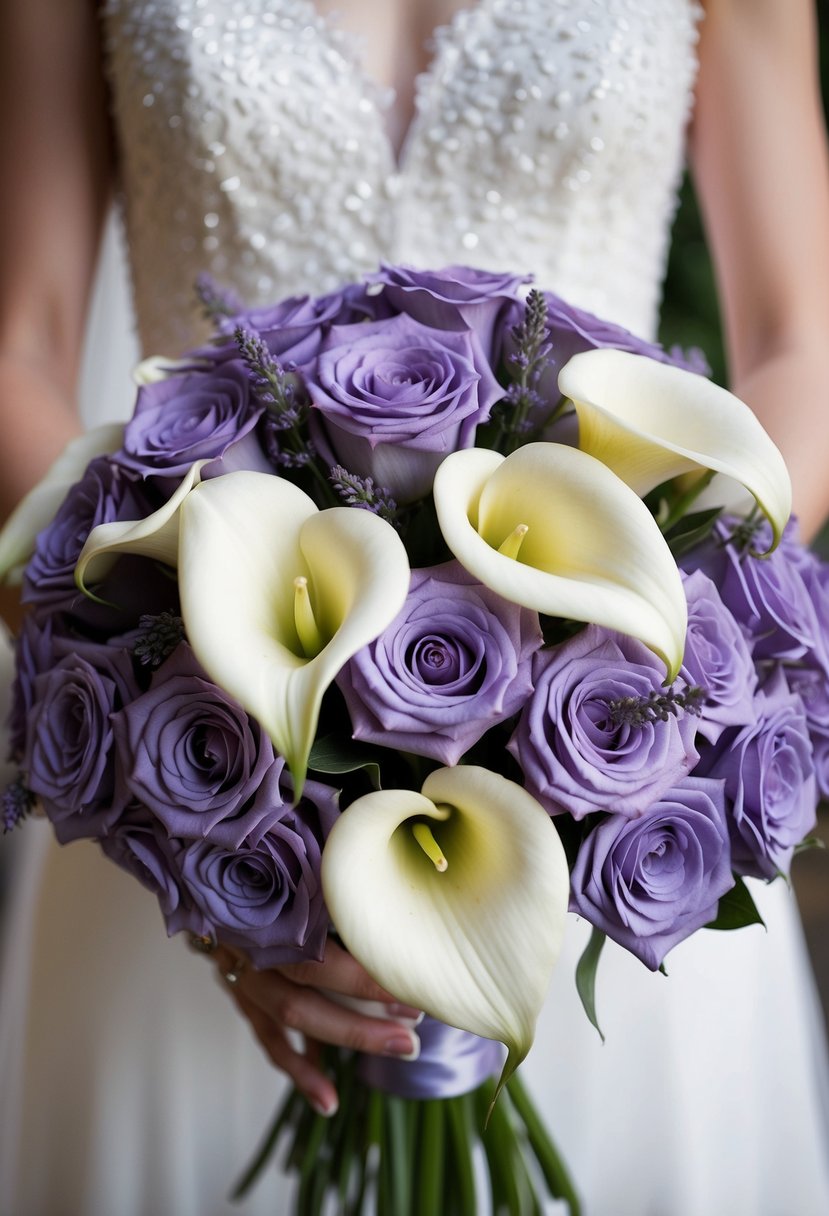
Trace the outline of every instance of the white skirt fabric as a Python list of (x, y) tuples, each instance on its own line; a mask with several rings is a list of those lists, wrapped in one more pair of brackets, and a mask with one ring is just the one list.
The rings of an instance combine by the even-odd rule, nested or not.
[[(282, 1092), (282, 1083), (217, 981), (210, 961), (190, 953), (181, 940), (168, 941), (153, 898), (88, 843), (57, 847), (45, 822), (29, 823), (18, 846), (0, 997), (0, 1211), (15, 1216), (260, 1216), (286, 1214), (291, 1188), (273, 1171), (245, 1204), (234, 1208), (225, 1197), (263, 1131)], [(598, 974), (598, 1009), (606, 1040), (603, 1045), (580, 1009), (572, 974), (587, 932), (575, 919), (539, 1025), (536, 1045), (523, 1071), (584, 1195), (586, 1216), (824, 1216), (829, 1210), (829, 1074), (820, 1018), (793, 899), (782, 882), (758, 893), (769, 931), (756, 927), (734, 933), (703, 932), (669, 956), (667, 979), (608, 943)]]

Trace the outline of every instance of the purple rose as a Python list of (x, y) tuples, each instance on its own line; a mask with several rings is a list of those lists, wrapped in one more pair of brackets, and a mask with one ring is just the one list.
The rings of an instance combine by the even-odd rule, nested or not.
[(267, 809), (255, 801), (256, 792), (274, 761), (273, 747), (261, 728), (237, 703), (205, 676), (187, 645), (182, 643), (154, 675), (148, 691), (128, 705), (112, 719), (118, 754), (118, 769), (125, 800), (135, 799), (154, 813), (171, 836), (187, 839), (204, 837), (209, 833), (214, 844), (234, 848), (258, 826)]
[(182, 890), (173, 845), (160, 823), (143, 808), (135, 808), (124, 814), (107, 835), (103, 836), (99, 842), (104, 853), (123, 869), (130, 873), (156, 896), (170, 935), (184, 930), (194, 933), (206, 935), (209, 927), (202, 914), (188, 904)]
[(700, 570), (682, 577), (688, 606), (688, 618), (682, 676), (689, 684), (704, 688), (706, 696), (697, 724), (698, 732), (710, 742), (715, 743), (726, 726), (741, 726), (753, 721), (755, 712), (753, 697), (757, 684), (757, 678), (750, 651), (737, 622), (722, 602), (714, 583)]
[(531, 281), (531, 276), (489, 271), (454, 264), (436, 271), (419, 269), (409, 265), (382, 265), (380, 271), (367, 277), (368, 282), (385, 285), (383, 294), (394, 309), (434, 328), (459, 330), (467, 327), (475, 331), (485, 355), (491, 362), (493, 337), (499, 319), (510, 302), (515, 301), (518, 287)]
[(84, 599), (74, 582), (75, 565), (88, 535), (95, 526), (113, 521), (140, 518), (149, 512), (147, 499), (132, 475), (105, 457), (99, 457), (90, 463), (80, 481), (71, 487), (53, 519), (37, 538), (34, 553), (25, 571), (23, 596), (24, 602), (55, 609), (59, 607), (69, 607)]
[(409, 595), (400, 613), (382, 634), (349, 662), (336, 679), (348, 704), (355, 738), (433, 758), (451, 766), (492, 726), (517, 713), (532, 691), (531, 658), (543, 641), (536, 613), (508, 602), (480, 584), (455, 561), (440, 566), (412, 571)]
[(824, 798), (829, 798), (829, 673), (825, 668), (809, 665), (786, 667), (784, 672), (788, 688), (800, 697), (806, 717), (806, 721), (812, 748), (812, 756), (818, 792)]
[(800, 698), (789, 691), (779, 669), (756, 697), (757, 722), (723, 735), (715, 749), (704, 750), (699, 769), (700, 774), (724, 780), (734, 870), (742, 874), (771, 879), (781, 872), (787, 873), (794, 849), (815, 825), (817, 795), (812, 753), (805, 713)]
[(338, 461), (355, 474), (372, 477), (401, 501), (409, 501), (429, 491), (435, 470), (447, 453), (474, 445), (476, 427), (488, 419), (493, 404), (504, 395), (488, 366), (474, 333), (434, 330), (403, 314), (388, 321), (333, 328), (323, 344), (314, 373), (307, 376), (311, 400), (325, 419), (325, 431)]
[(115, 788), (112, 715), (137, 694), (129, 654), (101, 646), (94, 666), (87, 658), (69, 654), (35, 680), (34, 704), (29, 714), (23, 767), (28, 788), (39, 797), (61, 843), (85, 836), (100, 836), (116, 821), (125, 803)]
[(583, 840), (571, 878), (571, 908), (643, 961), (651, 970), (658, 970), (668, 950), (716, 917), (719, 899), (734, 885), (730, 864), (728, 832), (724, 817), (722, 783), (690, 776), (663, 795), (642, 818), (631, 820), (616, 814), (605, 819)]
[(208, 369), (193, 370), (142, 386), (138, 394), (134, 416), (126, 426), (123, 448), (116, 459), (143, 476), (182, 477), (195, 461), (222, 457), (254, 428), (263, 410), (251, 401), (247, 369), (240, 360), (228, 360)]
[(752, 530), (749, 544), (744, 543), (739, 529), (742, 521), (721, 518), (714, 526), (711, 541), (683, 557), (685, 569), (701, 568), (715, 583), (726, 606), (739, 623), (750, 643), (754, 659), (799, 659), (824, 645), (820, 626), (811, 595), (804, 580), (802, 546), (796, 541), (793, 525), (788, 525), (780, 545), (767, 557), (753, 557), (749, 551), (750, 546), (765, 551), (770, 541), (770, 529), (764, 524)]
[(315, 781), (305, 781), (302, 800), (295, 806), (282, 802), (277, 784), (271, 785), (272, 809), (280, 814), (254, 843), (245, 842), (233, 850), (213, 841), (212, 834), (200, 841), (181, 845), (178, 860), (182, 884), (187, 895), (221, 941), (246, 952), (258, 968), (314, 958), (322, 959), (329, 921), (322, 894), (320, 872), (322, 845), (338, 814), (336, 791)]
[(536, 655), (533, 670), (535, 688), (508, 746), (524, 773), (526, 788), (553, 814), (568, 813), (577, 819), (596, 811), (608, 811), (631, 817), (643, 814), (659, 797), (688, 774), (698, 759), (694, 746), (696, 719), (688, 714), (655, 716), (649, 708), (663, 693), (664, 666), (641, 642), (591, 625), (561, 645)]

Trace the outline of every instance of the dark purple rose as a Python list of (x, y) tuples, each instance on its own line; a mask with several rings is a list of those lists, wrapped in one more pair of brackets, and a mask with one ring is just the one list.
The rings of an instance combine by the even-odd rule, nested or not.
[(633, 820), (616, 814), (605, 819), (583, 840), (571, 878), (571, 908), (643, 961), (651, 970), (657, 970), (670, 949), (716, 917), (719, 899), (734, 885), (730, 864), (728, 831), (724, 818), (722, 783), (690, 776), (662, 796), (643, 817)]
[(596, 811), (611, 811), (631, 818), (643, 814), (658, 798), (690, 772), (698, 758), (694, 746), (696, 719), (689, 714), (667, 715), (665, 720), (654, 720), (647, 708), (663, 690), (664, 666), (641, 642), (591, 625), (564, 643), (536, 655), (533, 666), (534, 690), (508, 746), (524, 773), (526, 788), (553, 814), (568, 813), (577, 819)]
[(329, 921), (322, 894), (320, 875), (322, 845), (338, 814), (336, 791), (315, 781), (305, 781), (302, 798), (295, 807), (282, 800), (276, 783), (271, 784), (272, 810), (280, 813), (254, 844), (247, 841), (232, 850), (213, 841), (212, 834), (203, 840), (181, 846), (178, 859), (182, 883), (187, 895), (221, 941), (248, 954), (257, 968), (322, 957)]
[(184, 930), (201, 935), (208, 934), (209, 926), (201, 913), (188, 904), (181, 888), (178, 865), (173, 846), (161, 824), (143, 808), (133, 808), (122, 816), (108, 834), (102, 837), (99, 842), (104, 853), (123, 869), (130, 873), (156, 896), (170, 935)]
[(195, 461), (222, 457), (254, 428), (263, 410), (251, 402), (247, 369), (240, 360), (229, 360), (206, 369), (190, 371), (144, 385), (139, 389), (134, 416), (125, 428), (124, 445), (117, 459), (143, 476), (182, 477)]
[(789, 524), (777, 549), (767, 557), (752, 557), (750, 549), (767, 550), (771, 536), (769, 527), (765, 523), (752, 531), (749, 544), (743, 542), (739, 528), (741, 521), (723, 518), (715, 524), (710, 542), (682, 557), (685, 569), (701, 568), (714, 581), (724, 603), (739, 623), (750, 643), (754, 659), (774, 659), (797, 660), (825, 645), (813, 600), (804, 580), (803, 550), (796, 538), (794, 525)]
[(800, 698), (789, 691), (781, 671), (777, 670), (756, 697), (757, 721), (743, 729), (726, 732), (713, 750), (704, 749), (698, 772), (724, 781), (734, 870), (739, 873), (769, 879), (787, 871), (795, 848), (815, 825), (817, 795), (812, 753), (805, 713)]
[(86, 658), (70, 654), (35, 680), (34, 703), (29, 715), (23, 767), (28, 788), (39, 798), (61, 844), (80, 837), (102, 835), (113, 825), (125, 804), (115, 788), (112, 715), (137, 694), (129, 654), (101, 645), (94, 665)]
[(17, 760), (21, 757), (25, 746), (27, 716), (34, 702), (36, 678), (53, 665), (55, 657), (52, 636), (54, 627), (61, 619), (58, 614), (43, 614), (42, 618), (28, 612), (23, 620), (20, 631), (15, 641), (15, 675), (11, 697), (11, 705), (8, 722), (10, 758)]
[(753, 697), (757, 684), (757, 677), (749, 648), (736, 620), (724, 605), (713, 582), (700, 570), (682, 577), (688, 606), (688, 618), (682, 676), (689, 684), (705, 688), (705, 700), (697, 725), (698, 732), (710, 742), (715, 743), (726, 726), (741, 726), (753, 721), (755, 712)]
[(384, 296), (395, 310), (405, 313), (426, 325), (440, 329), (462, 329), (467, 327), (474, 330), (488, 359), (492, 360), (493, 334), (506, 306), (516, 299), (518, 287), (531, 281), (531, 277), (478, 269), (460, 265), (451, 265), (436, 271), (420, 269), (409, 265), (382, 264), (380, 271), (367, 277), (367, 282), (384, 285)]
[(104, 456), (90, 462), (81, 480), (71, 487), (52, 521), (38, 536), (34, 552), (25, 572), (22, 597), (25, 602), (53, 609), (75, 605), (84, 598), (74, 582), (75, 565), (88, 535), (95, 526), (113, 521), (141, 518), (148, 513), (148, 502), (134, 476)]
[(233, 848), (256, 829), (267, 809), (255, 803), (255, 794), (274, 761), (273, 745), (258, 725), (234, 700), (206, 677), (186, 644), (182, 644), (154, 675), (148, 691), (126, 706), (113, 720), (118, 757), (119, 782), (124, 788), (124, 800), (135, 799), (154, 813), (171, 836), (183, 839), (201, 838), (210, 833), (213, 844)]
[(492, 726), (517, 713), (533, 689), (530, 673), (532, 654), (543, 644), (537, 614), (508, 602), (480, 584), (455, 561), (440, 566), (412, 571), (409, 595), (400, 613), (381, 635), (351, 660), (337, 678), (350, 712), (355, 738), (433, 758), (451, 766)]
[(436, 468), (448, 453), (474, 444), (476, 426), (488, 419), (492, 406), (504, 393), (492, 374), (474, 333), (434, 330), (403, 314), (386, 321), (333, 328), (323, 344), (314, 373), (307, 376), (311, 400), (324, 417), (327, 436), (338, 462), (359, 476), (371, 476), (379, 484), (388, 488), (398, 501), (409, 501), (429, 491)]

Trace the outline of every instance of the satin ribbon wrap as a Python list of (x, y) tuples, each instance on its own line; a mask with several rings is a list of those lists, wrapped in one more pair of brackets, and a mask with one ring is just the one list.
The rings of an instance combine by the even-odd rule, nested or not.
[(407, 1099), (429, 1099), (454, 1097), (474, 1090), (486, 1079), (500, 1071), (503, 1061), (503, 1049), (500, 1043), (446, 1025), (426, 1015), (417, 1028), (421, 1048), (419, 1057), (413, 1061), (368, 1054), (358, 1056), (357, 1077), (364, 1085)]

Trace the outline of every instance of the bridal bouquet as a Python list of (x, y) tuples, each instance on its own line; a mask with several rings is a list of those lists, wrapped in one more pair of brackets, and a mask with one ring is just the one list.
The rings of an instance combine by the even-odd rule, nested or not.
[(318, 1212), (338, 1194), (341, 1211), (475, 1213), (472, 1145), (481, 1137), (494, 1210), (533, 1211), (541, 1185), (579, 1207), (567, 1175), (514, 1071), (527, 1052), (570, 908), (595, 927), (576, 977), (588, 1016), (595, 1021), (594, 974), (607, 936), (657, 971), (671, 947), (704, 926), (730, 929), (759, 919), (743, 877), (784, 875), (829, 787), (829, 573), (797, 543), (789, 523), (790, 485), (781, 457), (748, 408), (690, 365), (507, 274), (388, 266), (338, 293), (251, 311), (205, 283), (200, 292), (217, 330), (213, 342), (178, 359), (142, 363), (133, 419), (75, 442), (0, 535), (0, 568), (20, 571), (29, 612), (19, 638), (11, 740), (20, 776), (3, 797), (7, 828), (39, 806), (62, 843), (88, 837), (156, 894), (170, 934), (184, 930), (242, 953), (257, 968), (321, 956), (330, 932), (398, 999), (426, 1011), (418, 1062), (330, 1055), (343, 1102), (331, 1121), (288, 1099), (250, 1176), (276, 1143), (289, 1139), (288, 1165), (301, 1172), (296, 1212)]

